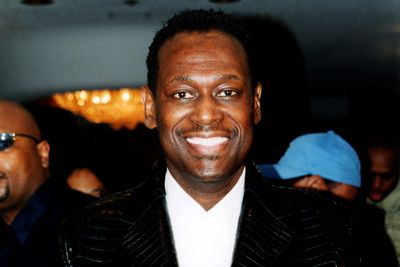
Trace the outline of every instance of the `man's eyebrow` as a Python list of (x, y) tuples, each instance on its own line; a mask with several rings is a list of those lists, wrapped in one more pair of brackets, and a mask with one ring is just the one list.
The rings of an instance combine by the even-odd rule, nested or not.
[[(235, 74), (227, 73), (225, 74), (217, 75), (215, 78), (215, 80), (240, 80), (240, 77)], [(188, 75), (177, 75), (170, 81), (173, 82), (180, 82), (191, 81), (192, 79), (193, 78)]]
[[(229, 74), (223, 74), (216, 76), (215, 80), (240, 80), (240, 77), (234, 74)], [(190, 76), (186, 75), (178, 75), (173, 78), (171, 82), (176, 82), (189, 81), (193, 79)]]
[(218, 76), (217, 79), (220, 80), (240, 80), (240, 77), (234, 74), (229, 74), (229, 73), (227, 74), (223, 74)]
[(193, 80), (187, 75), (177, 75), (179, 76), (175, 76), (172, 80), (172, 82), (179, 81), (177, 82), (184, 81), (188, 81)]

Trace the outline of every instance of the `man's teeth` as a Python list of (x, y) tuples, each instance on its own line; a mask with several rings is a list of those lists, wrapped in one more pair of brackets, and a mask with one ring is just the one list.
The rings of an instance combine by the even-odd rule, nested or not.
[(212, 137), (208, 138), (192, 137), (193, 138), (188, 138), (186, 139), (189, 143), (197, 145), (208, 146), (208, 147), (220, 145), (228, 140), (228, 138), (224, 137)]

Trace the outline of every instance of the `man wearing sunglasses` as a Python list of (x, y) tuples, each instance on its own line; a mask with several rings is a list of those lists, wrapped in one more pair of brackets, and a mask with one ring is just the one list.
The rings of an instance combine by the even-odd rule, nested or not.
[(24, 108), (18, 104), (10, 101), (0, 100), (0, 267), (6, 267), (11, 266), (15, 267), (24, 266), (56, 266), (60, 259), (57, 248), (56, 229), (59, 221), (75, 209), (75, 205), (84, 199), (77, 193), (64, 190), (57, 186), (54, 179), (49, 179), (49, 158), (50, 146), (47, 141), (41, 139), (41, 133), (32, 115)]

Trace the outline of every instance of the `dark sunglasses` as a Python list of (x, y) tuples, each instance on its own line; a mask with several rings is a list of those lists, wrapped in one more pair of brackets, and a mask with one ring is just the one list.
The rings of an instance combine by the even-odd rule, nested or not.
[(22, 137), (29, 138), (37, 143), (41, 142), (38, 139), (30, 135), (17, 133), (0, 133), (0, 151), (2, 151), (12, 146), (14, 143), (16, 139), (16, 137)]

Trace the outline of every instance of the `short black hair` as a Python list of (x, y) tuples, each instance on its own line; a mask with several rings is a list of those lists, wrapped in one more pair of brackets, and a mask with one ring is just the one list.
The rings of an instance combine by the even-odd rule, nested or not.
[(221, 11), (199, 9), (197, 10), (185, 10), (178, 13), (168, 20), (156, 34), (149, 48), (149, 49), (146, 61), (148, 71), (147, 75), (148, 85), (152, 92), (155, 93), (159, 66), (158, 56), (160, 48), (170, 39), (179, 33), (186, 32), (207, 32), (215, 30), (231, 35), (241, 43), (246, 53), (248, 65), (251, 77), (252, 85), (254, 87), (256, 83), (252, 69), (252, 56), (250, 51), (252, 51), (250, 38), (244, 22), (234, 15), (229, 15)]

